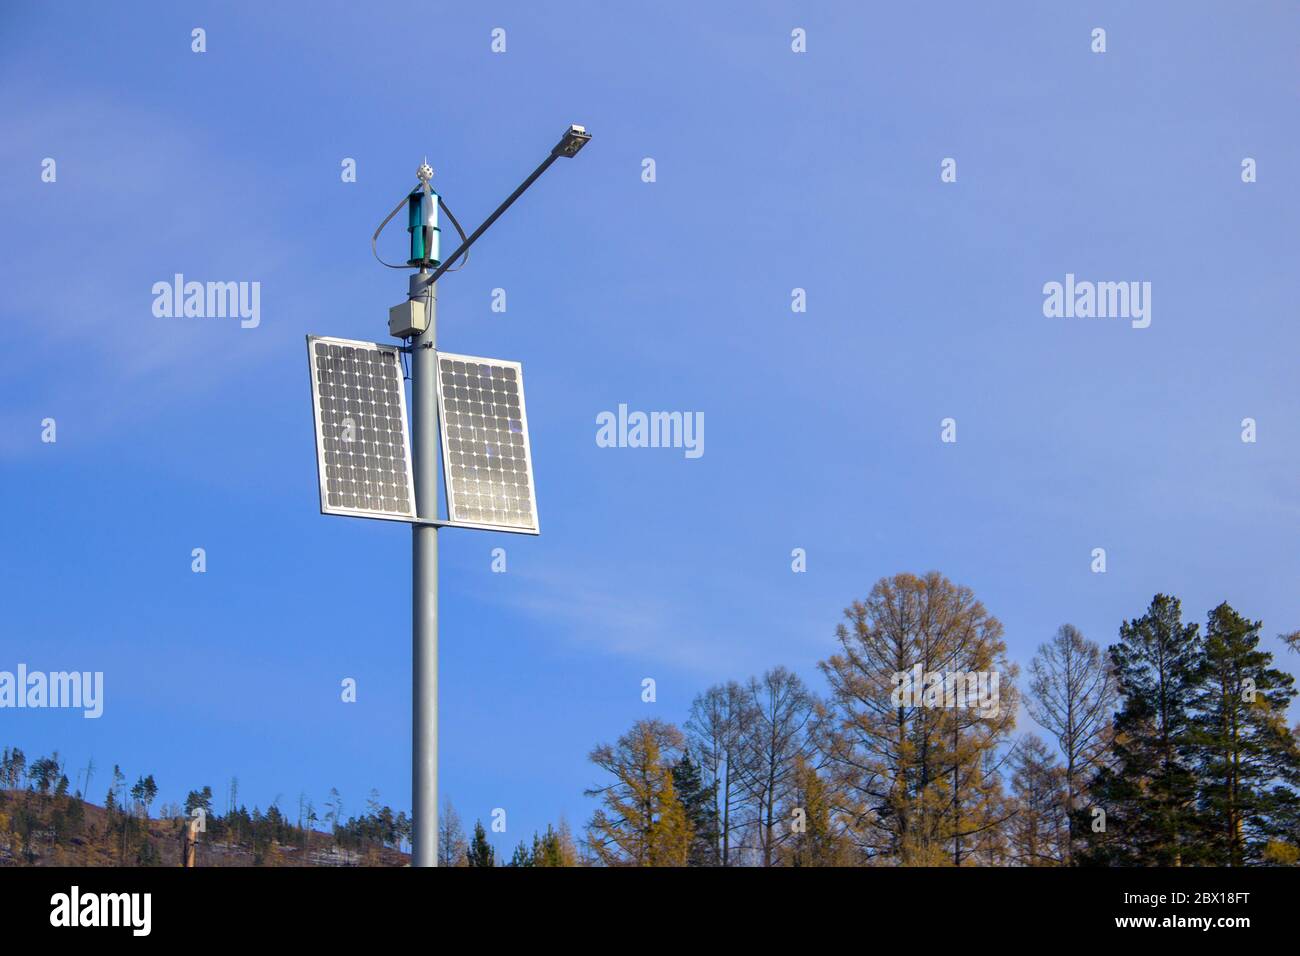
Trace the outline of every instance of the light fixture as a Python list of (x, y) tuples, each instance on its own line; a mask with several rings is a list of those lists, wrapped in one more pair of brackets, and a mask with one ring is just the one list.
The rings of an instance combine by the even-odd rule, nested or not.
[(591, 138), (590, 134), (586, 131), (583, 125), (571, 125), (553, 151), (553, 154), (566, 157), (574, 157)]

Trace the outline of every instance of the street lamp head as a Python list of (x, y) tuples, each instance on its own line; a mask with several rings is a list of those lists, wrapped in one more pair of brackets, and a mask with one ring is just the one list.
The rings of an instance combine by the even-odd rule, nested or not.
[(591, 138), (590, 134), (586, 131), (584, 126), (578, 125), (571, 125), (553, 151), (555, 155), (566, 157), (574, 157)]

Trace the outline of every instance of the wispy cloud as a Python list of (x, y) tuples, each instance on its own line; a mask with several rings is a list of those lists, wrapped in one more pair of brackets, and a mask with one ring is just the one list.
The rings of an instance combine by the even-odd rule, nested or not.
[(586, 566), (542, 571), (510, 569), (509, 575), (520, 581), (509, 589), (476, 587), (476, 597), (510, 605), (518, 611), (558, 627), (573, 644), (612, 656), (665, 663), (705, 675), (725, 667), (730, 657), (722, 639), (702, 628), (686, 609), (690, 604), (674, 591), (654, 583), (651, 576), (616, 575), (607, 570)]
[[(152, 284), (184, 271), (200, 279), (273, 281), (293, 258), (267, 209), (274, 208), (273, 198), (215, 157), (229, 155), (205, 130), (171, 114), (158, 115), (100, 93), (29, 88), (7, 90), (9, 135), (0, 140), (0, 202), (13, 211), (2, 247), (12, 272), (23, 280), (9, 284), (0, 314), (6, 348), (0, 349), (0, 373), (13, 387), (0, 418), (0, 457), (32, 452), (39, 418), (75, 403), (82, 435), (109, 434), (149, 417), (152, 408), (207, 390), (233, 369), (262, 361), (291, 330), (272, 321), (253, 331), (203, 320), (163, 320), (152, 315)], [(41, 160), (48, 156), (58, 162), (56, 183), (40, 182)], [(239, 242), (211, 242), (213, 221)], [(273, 292), (263, 308), (278, 306)]]

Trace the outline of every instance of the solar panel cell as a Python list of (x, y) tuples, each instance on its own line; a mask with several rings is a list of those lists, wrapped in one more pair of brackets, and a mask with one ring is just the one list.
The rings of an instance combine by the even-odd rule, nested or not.
[(374, 343), (308, 336), (308, 347), (311, 372), (322, 512), (409, 521), (416, 516), (404, 387), (398, 349)]
[(538, 525), (520, 365), (498, 360), (440, 353), (438, 389), (442, 428), (444, 471), (449, 514), (451, 522), (536, 533)]

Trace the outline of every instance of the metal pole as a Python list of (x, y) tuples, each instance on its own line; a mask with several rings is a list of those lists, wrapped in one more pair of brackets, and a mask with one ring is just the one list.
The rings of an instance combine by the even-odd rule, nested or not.
[(436, 268), (433, 274), (433, 281), (435, 281), (454, 264), (459, 257), (524, 193), (535, 180), (541, 176), (557, 158), (559, 153), (553, 150), (552, 154), (531, 173), (520, 186), (515, 189), (479, 227)]
[[(413, 746), (412, 805), (413, 821), (412, 866), (437, 866), (438, 619), (438, 527), (418, 524), (412, 526), (413, 560)], [(438, 436), (436, 393), (436, 286), (425, 269), (410, 277), (410, 298), (423, 299), (428, 322), (426, 331), (413, 338), (411, 357), (412, 419), (412, 455), (417, 512), (421, 518), (437, 518)]]

